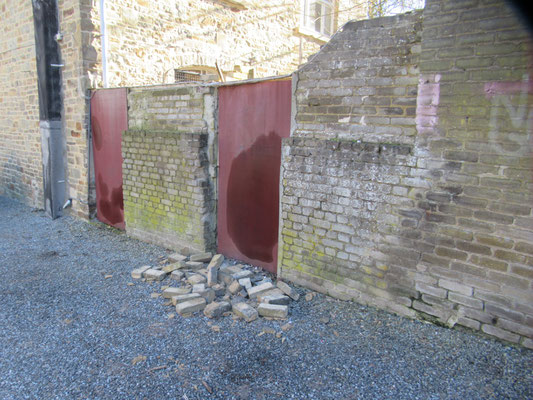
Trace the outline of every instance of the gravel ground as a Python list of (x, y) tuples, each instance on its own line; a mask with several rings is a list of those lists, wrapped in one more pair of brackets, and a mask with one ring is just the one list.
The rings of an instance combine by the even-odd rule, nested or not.
[(257, 320), (249, 324), (226, 317), (213, 321), (199, 314), (189, 318), (168, 318), (173, 309), (163, 305), (163, 299), (152, 299), (149, 294), (160, 289), (161, 283), (137, 283), (129, 287), (131, 269), (146, 264), (153, 264), (168, 252), (164, 249), (132, 240), (116, 230), (66, 217), (52, 221), (42, 213), (0, 196), (0, 399), (397, 399), (533, 399), (533, 351), (510, 346), (476, 334), (438, 327), (347, 302), (337, 301), (318, 294), (312, 301), (301, 299), (291, 305), (290, 330), (281, 330), (286, 321)]

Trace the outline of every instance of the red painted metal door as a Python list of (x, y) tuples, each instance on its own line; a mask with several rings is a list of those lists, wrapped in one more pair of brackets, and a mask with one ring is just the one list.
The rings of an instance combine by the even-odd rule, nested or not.
[(121, 142), (122, 132), (127, 130), (127, 89), (123, 88), (116, 89), (104, 89), (96, 91), (91, 99), (91, 122), (92, 130), (97, 209), (97, 217), (100, 221), (120, 229), (125, 229), (122, 183), (122, 165)]
[(218, 251), (224, 255), (260, 266), (271, 272), (276, 273), (277, 263), (279, 208), (279, 180), (281, 156), (281, 139), (290, 135), (291, 95), (291, 80), (284, 81), (268, 81), (260, 83), (221, 87), (219, 91), (219, 181), (218, 226)]

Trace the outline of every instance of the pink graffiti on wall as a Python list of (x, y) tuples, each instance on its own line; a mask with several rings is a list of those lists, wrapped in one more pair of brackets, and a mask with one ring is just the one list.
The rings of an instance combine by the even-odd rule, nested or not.
[(438, 109), (440, 97), (440, 74), (435, 74), (433, 75), (422, 75), (419, 80), (417, 100), (416, 119), (416, 124), (418, 132), (422, 134), (431, 134), (438, 123)]
[(499, 153), (505, 152), (517, 155), (525, 155), (531, 152), (532, 147), (529, 142), (532, 138), (531, 134), (533, 131), (533, 108), (530, 99), (530, 95), (533, 94), (533, 82), (529, 78), (529, 74), (524, 74), (522, 81), (498, 82), (490, 82), (485, 84), (484, 89), (485, 97), (491, 101), (491, 107), (489, 123), (489, 140), (495, 151)]

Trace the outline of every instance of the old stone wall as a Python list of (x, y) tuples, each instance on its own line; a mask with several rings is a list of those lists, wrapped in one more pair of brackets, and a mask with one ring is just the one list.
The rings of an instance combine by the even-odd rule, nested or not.
[[(216, 76), (216, 62), (228, 79), (245, 79), (285, 74), (293, 71), (312, 54), (316, 53), (325, 40), (300, 31), (301, 1), (276, 0), (267, 2), (252, 0), (243, 1), (205, 0), (190, 2), (186, 0), (159, 1), (153, 2), (142, 0), (106, 0), (106, 19), (109, 85), (114, 86), (126, 86), (170, 83), (174, 82), (174, 68), (207, 66)], [(364, 17), (367, 10), (363, 7), (354, 7), (353, 1), (343, 0), (336, 7), (341, 11), (336, 22), (338, 26), (351, 19)]]
[(206, 86), (164, 86), (130, 89), (128, 95), (128, 118), (130, 130), (124, 134), (122, 143), (124, 204), (126, 231), (129, 235), (176, 249), (190, 245), (198, 250), (216, 250), (216, 181), (217, 161), (215, 123), (217, 101), (215, 88)]
[(503, 1), (426, 1), (425, 12), (349, 24), (295, 76), (296, 114), (293, 123), (293, 137), (284, 142), (279, 275), (341, 298), (349, 298), (412, 317), (421, 317), (452, 326), (457, 324), (533, 348), (533, 248), (531, 126), (533, 112), (530, 79), (531, 37)]
[(41, 151), (41, 142), (39, 128), (39, 114), (33, 14), (31, 2), (3, 1), (0, 7), (0, 31), (2, 35), (0, 42), (0, 116), (0, 194), (21, 200), (34, 207), (43, 207), (43, 185)]

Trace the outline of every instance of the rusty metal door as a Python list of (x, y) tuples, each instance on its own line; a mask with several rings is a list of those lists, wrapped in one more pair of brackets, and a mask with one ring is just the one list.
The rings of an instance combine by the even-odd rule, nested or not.
[(279, 180), (281, 156), (281, 139), (290, 135), (291, 96), (291, 80), (282, 80), (223, 87), (219, 88), (219, 166), (218, 241), (218, 251), (224, 255), (260, 266), (271, 272), (276, 273), (278, 241), (279, 203)]
[(97, 217), (100, 221), (120, 229), (125, 229), (122, 182), (122, 165), (121, 142), (122, 131), (127, 130), (127, 89), (123, 88), (116, 89), (104, 89), (96, 91), (91, 98), (91, 120), (95, 178), (97, 209)]

